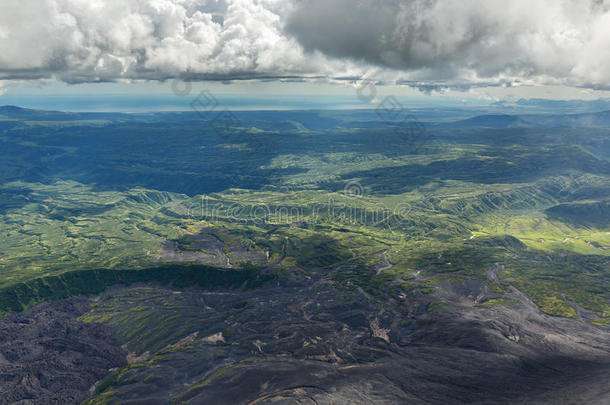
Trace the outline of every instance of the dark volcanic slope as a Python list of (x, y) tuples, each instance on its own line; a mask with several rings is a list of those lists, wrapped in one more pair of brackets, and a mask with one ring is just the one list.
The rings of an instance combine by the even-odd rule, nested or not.
[(78, 403), (88, 395), (89, 388), (98, 380), (108, 373), (110, 368), (123, 366), (126, 362), (125, 352), (109, 327), (102, 324), (88, 324), (75, 319), (88, 309), (89, 303), (87, 299), (80, 298), (40, 304), (21, 313), (13, 314), (0, 320), (0, 404), (71, 404)]
[(86, 315), (114, 325), (139, 358), (132, 366), (114, 374), (102, 387), (93, 403), (172, 403), (207, 404), (505, 404), (607, 404), (610, 399), (610, 333), (579, 321), (547, 316), (516, 290), (509, 298), (516, 301), (509, 306), (476, 306), (474, 300), (488, 293), (486, 285), (446, 286), (452, 305), (442, 310), (423, 311), (412, 296), (403, 303), (379, 305), (363, 292), (356, 295), (341, 295), (327, 280), (269, 286), (248, 292), (225, 292), (175, 291), (144, 287), (115, 290), (104, 295)]
[[(305, 280), (270, 285), (251, 291), (203, 291), (196, 289), (180, 291), (144, 286), (111, 289), (95, 300), (73, 299), (40, 305), (0, 320), (0, 404), (75, 404), (91, 395), (90, 386), (98, 387), (91, 403), (125, 404), (129, 403), (260, 404), (607, 404), (610, 399), (610, 333), (581, 321), (546, 316), (516, 289), (509, 297), (512, 305), (480, 306), (474, 302), (491, 293), (484, 283), (444, 285), (442, 293), (451, 304), (441, 309), (426, 308), (426, 299), (406, 296), (403, 302), (380, 303), (365, 293), (343, 293), (328, 281)], [(79, 315), (93, 324), (76, 320)], [(130, 354), (120, 348), (127, 343)], [(114, 326), (115, 338), (108, 325)]]

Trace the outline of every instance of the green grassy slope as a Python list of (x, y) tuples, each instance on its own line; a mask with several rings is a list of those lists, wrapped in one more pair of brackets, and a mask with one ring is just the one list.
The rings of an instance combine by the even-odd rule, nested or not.
[[(143, 269), (165, 264), (205, 264), (216, 267), (237, 268), (250, 263), (283, 277), (308, 277), (309, 272), (322, 270), (349, 289), (361, 287), (368, 293), (387, 298), (406, 290), (433, 296), (442, 283), (468, 280), (489, 283), (488, 269), (500, 262), (498, 294), (512, 286), (528, 294), (545, 313), (575, 317), (580, 309), (594, 313), (592, 321), (600, 325), (608, 322), (610, 293), (608, 206), (610, 183), (610, 166), (605, 149), (608, 132), (605, 128), (428, 128), (415, 138), (369, 113), (243, 113), (237, 127), (214, 132), (204, 121), (192, 115), (167, 115), (155, 118), (104, 117), (103, 124), (91, 117), (77, 122), (54, 120), (51, 126), (42, 119), (14, 119), (0, 129), (0, 288), (5, 290), (80, 271), (95, 269)], [(33, 293), (32, 297), (6, 308), (17, 309), (47, 296)]]

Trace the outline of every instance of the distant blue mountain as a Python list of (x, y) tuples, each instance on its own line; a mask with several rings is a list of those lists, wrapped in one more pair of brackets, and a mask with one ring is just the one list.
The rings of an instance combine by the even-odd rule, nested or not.
[[(421, 122), (425, 126), (441, 128), (522, 128), (553, 127), (610, 127), (610, 110), (601, 112), (573, 114), (490, 114), (480, 115), (458, 121), (435, 124), (431, 122)], [(182, 112), (130, 113), (98, 112), (72, 112), (50, 111), (24, 108), (12, 105), (0, 106), (0, 119), (5, 118), (19, 120), (42, 121), (70, 121), (93, 120), (114, 121), (133, 120), (141, 122), (146, 122), (162, 120), (199, 120), (206, 116), (190, 109)], [(285, 119), (290, 116), (294, 120), (304, 120), (309, 116), (311, 123), (306, 126), (311, 129), (326, 129), (334, 127), (340, 124), (340, 120), (324, 118), (313, 111), (306, 111), (295, 110), (282, 113)], [(278, 112), (272, 111), (236, 111), (235, 114), (241, 119), (271, 119)], [(357, 117), (376, 117), (374, 110), (345, 110), (338, 115), (343, 119), (351, 120)], [(368, 123), (378, 125), (380, 121), (372, 121)], [(208, 114), (207, 120), (211, 118), (213, 114)]]
[(81, 112), (77, 113), (69, 112), (43, 110), (24, 108), (11, 105), (7, 105), (3, 106), (0, 106), (0, 118), (4, 117), (6, 118), (13, 119), (39, 121), (65, 121), (94, 120), (115, 120), (126, 117), (127, 115), (123, 113), (95, 113)]
[(610, 99), (584, 100), (560, 100), (538, 99), (521, 99), (516, 102), (517, 106), (538, 107), (552, 109), (572, 110), (574, 112), (587, 112), (607, 110), (610, 109)]
[(471, 127), (498, 128), (557, 127), (610, 127), (610, 111), (602, 111), (604, 112), (576, 114), (538, 114), (516, 115), (481, 115), (451, 123), (443, 124), (442, 127), (464, 128)]
[(525, 120), (519, 116), (502, 114), (498, 115), (482, 115), (459, 121), (447, 125), (451, 127), (478, 127), (501, 128), (526, 127), (539, 126), (532, 122)]
[(538, 116), (534, 115), (526, 116), (526, 119), (530, 120), (544, 126), (552, 126), (559, 127), (557, 126), (570, 127), (610, 127), (610, 111), (601, 111), (603, 112), (576, 114), (556, 115), (542, 115)]
[(0, 115), (10, 118), (26, 118), (32, 116), (38, 115), (39, 112), (36, 110), (28, 109), (10, 105), (0, 106)]

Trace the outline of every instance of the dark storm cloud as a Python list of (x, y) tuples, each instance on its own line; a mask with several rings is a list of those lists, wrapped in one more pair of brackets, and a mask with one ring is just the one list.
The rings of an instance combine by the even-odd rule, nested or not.
[(0, 5), (0, 80), (33, 79), (56, 79), (71, 83), (93, 81), (142, 80), (161, 80), (178, 76), (194, 79), (229, 80), (272, 78), (303, 79), (323, 77), (341, 81), (375, 73), (375, 80), (412, 84), (423, 89), (518, 84), (564, 84), (596, 88), (610, 88), (610, 15), (608, 1), (590, 0), (333, 0), (3, 0)]
[(610, 38), (610, 18), (607, 1), (542, 0), (515, 0), (510, 2), (494, 0), (389, 0), (385, 1), (367, 0), (303, 0), (297, 2), (292, 14), (287, 18), (286, 31), (295, 37), (304, 48), (310, 51), (317, 50), (331, 57), (346, 58), (408, 73), (411, 80), (421, 80), (501, 83), (503, 81), (557, 83), (606, 86), (610, 84), (609, 54)]

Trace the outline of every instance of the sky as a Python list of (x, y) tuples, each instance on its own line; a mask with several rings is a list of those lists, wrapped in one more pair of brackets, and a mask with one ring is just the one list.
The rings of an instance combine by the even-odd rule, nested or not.
[(434, 97), (463, 102), (474, 100), (515, 100), (521, 98), (589, 99), (610, 98), (610, 0), (205, 0), (1, 0), (0, 5), (0, 91), (5, 99), (10, 96), (141, 94), (171, 94), (175, 78), (201, 84), (218, 94), (244, 94), (255, 97), (290, 95), (346, 97), (367, 83), (374, 83), (378, 95), (390, 94), (406, 98)]

